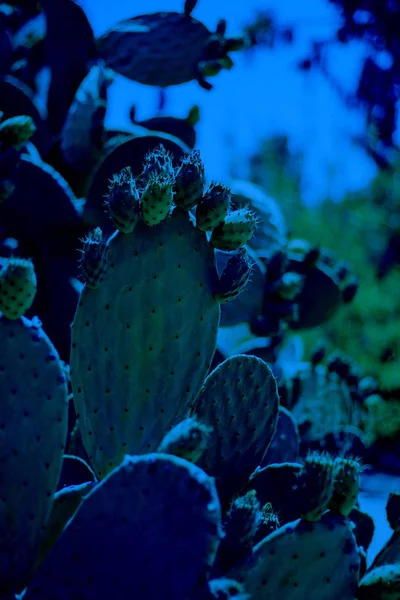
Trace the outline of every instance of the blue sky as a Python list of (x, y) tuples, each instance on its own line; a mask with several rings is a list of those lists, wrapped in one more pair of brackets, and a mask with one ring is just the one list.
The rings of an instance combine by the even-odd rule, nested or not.
[[(253, 54), (235, 53), (235, 68), (219, 75), (213, 80), (214, 88), (211, 92), (204, 91), (195, 83), (169, 88), (166, 113), (184, 117), (193, 103), (201, 107), (201, 122), (198, 127), (198, 146), (206, 163), (208, 177), (224, 180), (229, 177), (233, 163), (240, 177), (246, 177), (248, 171), (247, 156), (256, 149), (260, 141), (269, 135), (288, 134), (292, 150), (304, 152), (305, 158), (303, 184), (303, 198), (308, 203), (315, 203), (324, 195), (339, 200), (344, 191), (364, 186), (375, 173), (374, 164), (353, 143), (351, 137), (364, 132), (364, 118), (361, 111), (346, 109), (328, 82), (318, 73), (305, 74), (296, 70), (294, 65), (310, 48), (312, 40), (332, 37), (340, 20), (338, 11), (325, 0), (282, 0), (278, 3), (273, 0), (247, 0), (243, 2), (227, 0), (200, 0), (193, 14), (213, 30), (219, 18), (228, 18), (228, 34), (238, 33), (246, 22), (251, 21), (256, 9), (273, 7), (278, 23), (296, 25), (296, 44), (272, 50), (262, 49)], [(111, 87), (108, 123), (112, 126), (125, 126), (131, 104), (136, 104), (138, 119), (154, 116), (159, 95), (155, 89), (131, 82), (118, 76)], [(96, 34), (102, 33), (119, 20), (143, 13), (143, 3), (124, 0), (112, 3), (107, 0), (81, 0)], [(360, 43), (353, 43), (351, 49), (338, 47), (330, 51), (329, 60), (332, 71), (340, 76), (341, 85), (349, 91), (354, 89), (361, 69), (365, 49)], [(182, 9), (183, 0), (147, 0), (145, 12)]]

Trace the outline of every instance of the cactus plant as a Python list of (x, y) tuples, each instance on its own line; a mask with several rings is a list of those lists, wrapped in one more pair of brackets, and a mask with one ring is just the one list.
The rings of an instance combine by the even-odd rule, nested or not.
[[(218, 280), (213, 250), (205, 234), (196, 228), (190, 213), (175, 206), (158, 225), (149, 227), (142, 216), (132, 233), (115, 232), (107, 241), (108, 267), (98, 288), (94, 289), (86, 285), (82, 292), (72, 329), (71, 376), (75, 402), (84, 444), (97, 476), (102, 477), (119, 463), (126, 452), (140, 453), (155, 450), (168, 429), (184, 418), (197, 395), (209, 368), (214, 353), (220, 312), (220, 298), (216, 297)], [(153, 164), (150, 156), (146, 165)]]

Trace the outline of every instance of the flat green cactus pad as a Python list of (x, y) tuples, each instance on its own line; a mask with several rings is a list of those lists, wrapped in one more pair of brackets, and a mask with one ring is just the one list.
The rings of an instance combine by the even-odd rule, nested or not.
[(348, 523), (345, 519), (328, 512), (319, 521), (312, 523), (300, 519), (285, 525), (268, 536), (254, 548), (252, 563), (245, 572), (228, 574), (243, 582), (250, 595), (258, 600), (268, 600), (272, 599), (289, 600), (355, 600), (358, 586), (360, 560), (355, 540)]

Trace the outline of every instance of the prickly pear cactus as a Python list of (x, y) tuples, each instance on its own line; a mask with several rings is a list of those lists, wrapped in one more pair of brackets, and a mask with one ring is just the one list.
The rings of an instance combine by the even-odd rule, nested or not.
[(0, 594), (10, 591), (21, 591), (26, 584), (52, 508), (53, 498), (60, 475), (67, 432), (68, 416), (67, 381), (56, 350), (42, 329), (37, 319), (29, 320), (23, 317), (9, 321), (4, 315), (0, 315), (0, 388), (1, 392), (0, 415), (0, 478), (1, 500), (0, 523)]
[(201, 600), (207, 589), (207, 579), (222, 536), (220, 506), (213, 480), (199, 468), (183, 459), (159, 453), (138, 457), (127, 456), (121, 464), (90, 492), (35, 576), (26, 594), (26, 600), (68, 600), (79, 597), (88, 600), (117, 597), (121, 600), (136, 598), (162, 598), (166, 600)]
[[(215, 350), (221, 300), (216, 298), (219, 283), (213, 250), (205, 233), (197, 229), (190, 213), (175, 206), (161, 222), (154, 226), (146, 225), (143, 216), (143, 204), (140, 198), (144, 193), (141, 189), (139, 195), (132, 194), (131, 202), (141, 202), (142, 216), (132, 233), (115, 232), (107, 242), (107, 270), (97, 288), (84, 286), (72, 329), (71, 377), (75, 404), (79, 419), (83, 442), (97, 476), (101, 478), (121, 461), (126, 452), (141, 453), (155, 450), (170, 427), (183, 420), (197, 395), (208, 371)], [(150, 156), (147, 167), (153, 162)], [(113, 214), (118, 210), (113, 204)]]
[(221, 364), (208, 376), (191, 412), (201, 422), (213, 427), (214, 431), (207, 448), (198, 464), (216, 478), (222, 504), (230, 499), (233, 494), (238, 492), (261, 461), (268, 448), (275, 431), (278, 416), (279, 400), (276, 381), (268, 365), (256, 356), (238, 355), (228, 359)]
[(144, 84), (164, 87), (184, 83), (195, 79), (206, 89), (212, 88), (205, 76), (214, 76), (223, 69), (229, 69), (234, 65), (228, 53), (243, 47), (243, 40), (225, 37), (226, 22), (222, 21), (218, 24), (216, 32), (212, 33), (200, 22), (191, 17), (190, 13), (196, 2), (188, 3), (187, 1), (184, 13), (170, 12), (157, 12), (152, 14), (137, 16), (120, 22), (98, 39), (98, 47), (101, 55), (108, 67), (130, 79)]
[(343, 600), (355, 600), (358, 586), (360, 560), (356, 542), (349, 526), (345, 519), (327, 512), (319, 521), (312, 523), (301, 520), (289, 523), (274, 532), (254, 547), (252, 560), (247, 570), (238, 573), (234, 571), (228, 574), (243, 583), (250, 596), (262, 600), (273, 598), (281, 600)]

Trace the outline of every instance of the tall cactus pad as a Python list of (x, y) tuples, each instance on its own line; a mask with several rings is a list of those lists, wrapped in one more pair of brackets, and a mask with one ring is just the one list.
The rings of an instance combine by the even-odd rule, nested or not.
[(268, 365), (256, 356), (238, 355), (223, 362), (209, 375), (191, 412), (202, 422), (215, 428), (208, 447), (200, 460), (199, 465), (208, 473), (216, 477), (220, 496), (223, 501), (227, 500), (244, 485), (253, 471), (260, 463), (267, 450), (275, 431), (278, 414), (279, 402), (276, 381)]
[(220, 310), (213, 296), (216, 273), (214, 254), (204, 234), (195, 229), (189, 214), (176, 209), (161, 224), (150, 228), (140, 221), (132, 234), (115, 233), (108, 243), (108, 268), (98, 289), (83, 288), (72, 331), (71, 376), (75, 402), (85, 447), (97, 476), (101, 478), (121, 461), (126, 453), (138, 454), (155, 450), (169, 429), (187, 416), (188, 407), (197, 395), (209, 368), (215, 349)]
[(87, 496), (77, 513), (47, 557), (28, 590), (26, 600), (57, 600), (115, 598), (122, 600), (160, 598), (164, 600), (198, 600), (204, 597), (208, 575), (222, 535), (220, 507), (213, 480), (197, 467), (182, 459), (162, 454), (150, 454), (142, 457), (128, 457)]
[(1, 493), (0, 516), (0, 594), (9, 590), (21, 590), (25, 584), (52, 507), (53, 497), (56, 490), (61, 469), (67, 430), (68, 408), (66, 379), (56, 351), (36, 320), (30, 321), (24, 318), (10, 321), (3, 316), (0, 320), (0, 388), (1, 392), (0, 413), (0, 485)]
[(313, 523), (300, 520), (289, 523), (274, 532), (262, 541), (254, 548), (252, 564), (240, 576), (229, 574), (243, 582), (251, 597), (260, 600), (278, 599), (283, 600), (355, 600), (357, 591), (360, 561), (355, 539), (345, 518), (327, 512), (320, 521)]

